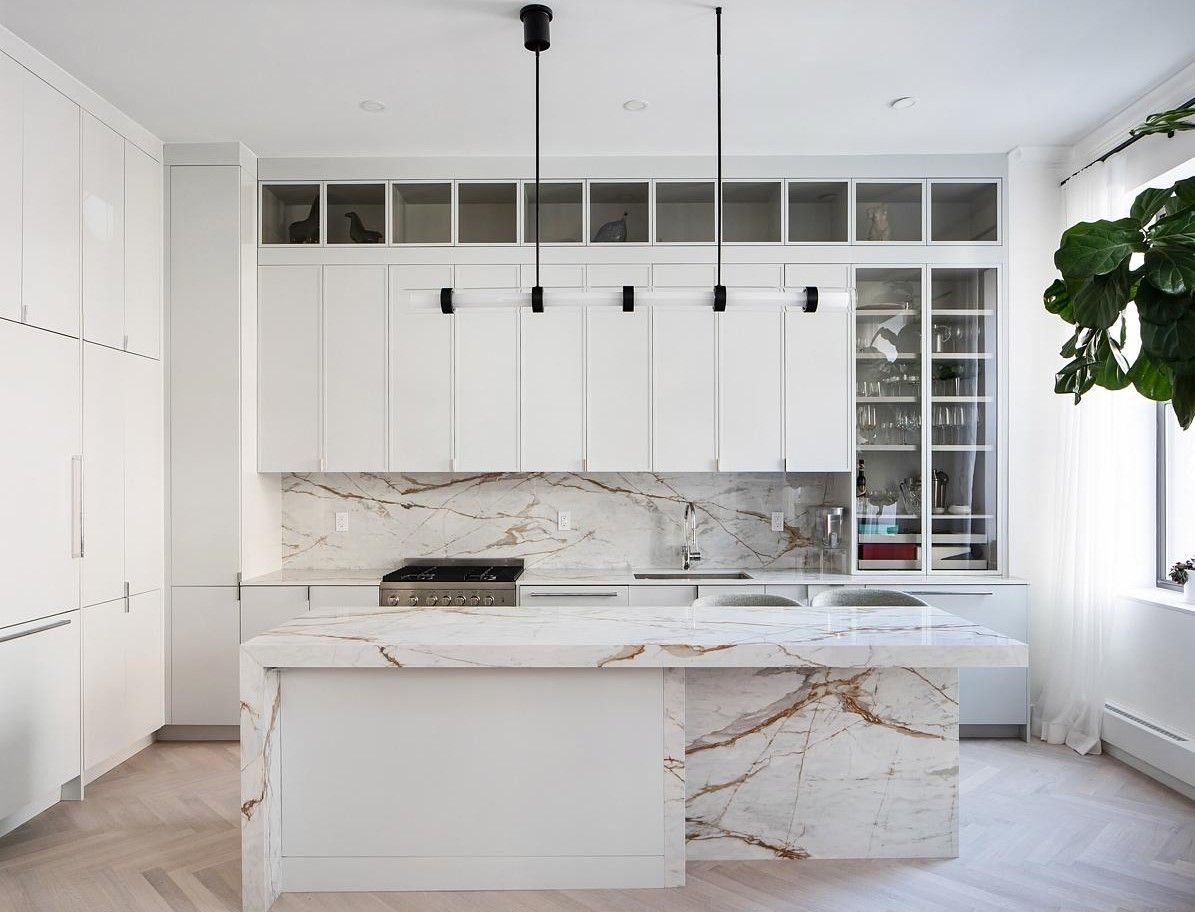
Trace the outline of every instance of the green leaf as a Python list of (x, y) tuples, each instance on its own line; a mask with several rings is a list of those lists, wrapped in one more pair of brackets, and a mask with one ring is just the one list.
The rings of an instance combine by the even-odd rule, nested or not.
[(1056, 279), (1044, 292), (1044, 305), (1047, 312), (1058, 315), (1068, 323), (1075, 323), (1071, 299), (1066, 284), (1063, 279)]
[(1130, 130), (1131, 135), (1136, 136), (1147, 135), (1157, 133), (1171, 133), (1195, 129), (1195, 108), (1178, 108), (1163, 112), (1152, 114), (1139, 126)]
[(1180, 295), (1195, 289), (1195, 248), (1156, 246), (1144, 256), (1144, 269), (1146, 279), (1159, 290), (1171, 295)]
[(1120, 390), (1130, 385), (1131, 381), (1128, 376), (1129, 367), (1124, 362), (1123, 356), (1112, 343), (1106, 332), (1102, 332), (1096, 351), (1096, 363), (1094, 369), (1094, 380), (1095, 384), (1110, 390)]
[(1131, 217), (1137, 220), (1140, 224), (1145, 225), (1161, 210), (1173, 195), (1173, 188), (1160, 189), (1156, 188), (1147, 188), (1140, 193), (1133, 202), (1130, 213)]
[(1188, 257), (1195, 257), (1195, 208), (1187, 208), (1158, 220), (1148, 231), (1149, 241), (1155, 249), (1161, 246), (1169, 248), (1186, 248)]
[(1080, 336), (1086, 331), (1083, 327), (1078, 327), (1073, 334), (1063, 346), (1060, 351), (1060, 355), (1065, 358), (1073, 358), (1077, 355)]
[(1149, 283), (1143, 283), (1138, 287), (1135, 297), (1140, 321), (1161, 324), (1173, 322), (1181, 317), (1192, 304), (1191, 295), (1172, 295), (1162, 292)]
[(1174, 184), (1173, 189), (1178, 201), (1187, 205), (1195, 205), (1195, 177), (1190, 177), (1179, 181)]
[(1180, 426), (1184, 431), (1189, 429), (1195, 416), (1195, 374), (1175, 376), (1173, 384), (1172, 406)]
[(1129, 377), (1139, 394), (1153, 401), (1164, 402), (1171, 399), (1172, 393), (1171, 374), (1169, 368), (1154, 361), (1146, 352), (1142, 351), (1129, 372)]
[(1080, 401), (1082, 394), (1091, 388), (1094, 382), (1090, 363), (1086, 357), (1078, 357), (1067, 364), (1056, 374), (1055, 393), (1060, 394), (1073, 394), (1076, 402)]
[(1054, 257), (1055, 264), (1066, 280), (1084, 280), (1093, 275), (1103, 275), (1113, 272), (1125, 262), (1133, 251), (1142, 248), (1141, 224), (1131, 217), (1114, 221), (1081, 222), (1067, 229), (1062, 236), (1061, 244)]
[(1184, 362), (1195, 356), (1195, 309), (1188, 307), (1186, 313), (1179, 318), (1168, 323), (1141, 322), (1141, 338), (1143, 350), (1149, 353), (1151, 357), (1163, 363), (1176, 362)]
[(1120, 316), (1129, 299), (1130, 275), (1126, 260), (1118, 270), (1105, 275), (1094, 275), (1085, 280), (1074, 293), (1072, 306), (1074, 319), (1077, 324), (1096, 329), (1106, 329), (1112, 326)]

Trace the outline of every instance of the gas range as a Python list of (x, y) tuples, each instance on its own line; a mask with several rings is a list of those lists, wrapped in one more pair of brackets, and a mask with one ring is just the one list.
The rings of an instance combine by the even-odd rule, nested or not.
[(414, 559), (405, 561), (402, 566), (384, 577), (381, 584), (380, 602), (381, 606), (426, 607), (467, 606), (513, 606), (516, 602), (516, 583), (524, 568), (522, 559), (450, 559), (440, 560)]

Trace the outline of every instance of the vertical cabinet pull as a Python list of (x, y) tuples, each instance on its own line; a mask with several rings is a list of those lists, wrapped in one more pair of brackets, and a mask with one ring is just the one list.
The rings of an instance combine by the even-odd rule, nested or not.
[(71, 558), (82, 558), (84, 554), (83, 509), (82, 503), (83, 493), (83, 457), (79, 455), (71, 456)]
[(130, 589), (130, 583), (126, 580), (124, 583), (124, 592), (123, 596), (124, 602), (124, 611), (127, 615), (131, 610)]

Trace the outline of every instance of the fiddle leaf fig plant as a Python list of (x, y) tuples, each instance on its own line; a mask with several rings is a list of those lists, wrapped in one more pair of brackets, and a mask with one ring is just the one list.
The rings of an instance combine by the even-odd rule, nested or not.
[[(1183, 430), (1195, 421), (1195, 178), (1187, 178), (1168, 188), (1149, 188), (1138, 194), (1126, 218), (1078, 223), (1065, 231), (1053, 260), (1061, 275), (1044, 292), (1045, 308), (1075, 328), (1060, 353), (1068, 361), (1056, 375), (1055, 393), (1074, 395), (1076, 403), (1094, 386), (1116, 391), (1132, 386), (1140, 395), (1157, 402), (1170, 402)], [(1151, 116), (1135, 133), (1151, 133), (1195, 129), (1195, 107)], [(1140, 351), (1129, 353), (1126, 310), (1134, 304), (1140, 328)]]

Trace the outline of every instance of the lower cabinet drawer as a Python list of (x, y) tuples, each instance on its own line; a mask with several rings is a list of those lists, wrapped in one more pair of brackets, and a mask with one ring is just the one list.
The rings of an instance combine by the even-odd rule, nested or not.
[(311, 611), (358, 607), (378, 607), (380, 602), (380, 587), (370, 586), (325, 585), (309, 587), (309, 603)]
[(597, 606), (610, 605), (625, 606), (629, 604), (629, 586), (592, 586), (586, 585), (576, 586), (548, 585), (546, 586), (521, 586), (518, 591), (520, 604), (534, 606), (592, 605)]
[(240, 612), (240, 641), (243, 642), (309, 611), (308, 586), (248, 586), (242, 588)]
[(698, 596), (698, 587), (685, 585), (637, 585), (630, 587), (630, 606), (635, 607), (684, 607), (691, 606), (693, 602)]
[(0, 819), (53, 794), (64, 784), (81, 774), (80, 628), (78, 611), (0, 629)]
[(755, 585), (732, 585), (698, 586), (698, 598), (705, 598), (718, 595), (745, 594), (762, 595), (766, 593), (766, 587), (761, 584)]
[[(901, 589), (935, 607), (1019, 640), (1028, 642), (1028, 614), (1027, 591), (1026, 586), (1001, 584), (966, 586), (914, 586)], [(966, 725), (1028, 725), (1028, 669), (1018, 668), (960, 668), (960, 723)]]
[(785, 584), (780, 585), (765, 585), (765, 593), (768, 595), (774, 595), (790, 599), (801, 605), (808, 605), (809, 597), (809, 587), (805, 585)]

